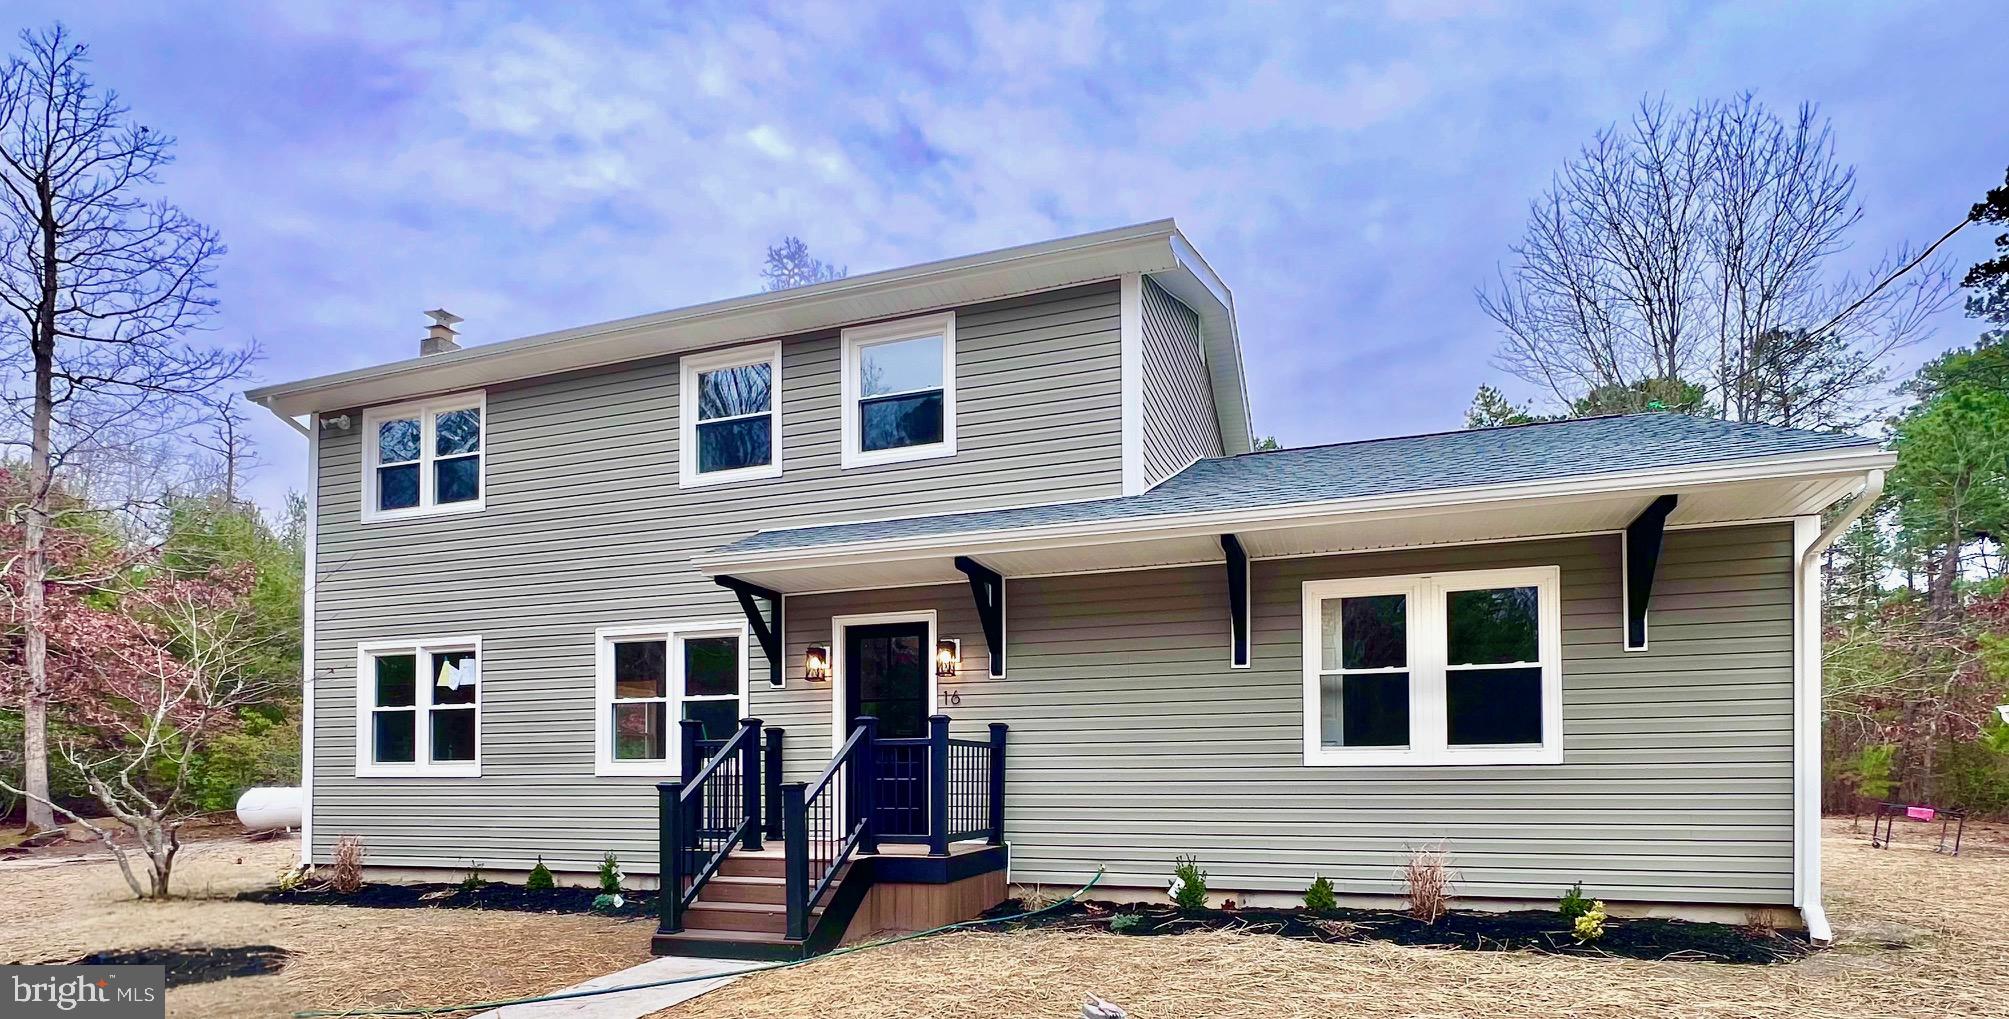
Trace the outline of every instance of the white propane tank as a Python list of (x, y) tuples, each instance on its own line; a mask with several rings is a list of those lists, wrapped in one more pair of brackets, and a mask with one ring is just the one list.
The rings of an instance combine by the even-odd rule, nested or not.
[(241, 795), (236, 806), (237, 817), (246, 828), (252, 831), (283, 828), (297, 828), (301, 826), (303, 796), (301, 787), (253, 787)]

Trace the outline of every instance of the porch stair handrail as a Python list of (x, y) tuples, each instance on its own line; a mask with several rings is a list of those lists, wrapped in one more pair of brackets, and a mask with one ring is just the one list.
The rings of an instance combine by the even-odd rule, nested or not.
[(738, 730), (707, 761), (692, 770), (699, 742), (696, 723), (683, 722), (686, 777), (659, 784), (659, 933), (674, 933), (682, 929), (682, 916), (735, 847), (758, 852), (763, 832), (761, 719), (743, 719)]
[(810, 916), (856, 852), (872, 853), (877, 851), (872, 825), (877, 719), (866, 715), (855, 720), (850, 735), (815, 782), (782, 785), (782, 819), (788, 938), (799, 941), (808, 937)]

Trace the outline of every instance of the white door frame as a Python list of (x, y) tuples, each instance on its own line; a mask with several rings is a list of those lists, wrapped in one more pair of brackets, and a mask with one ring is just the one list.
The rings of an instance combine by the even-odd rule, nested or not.
[(935, 714), (938, 703), (937, 681), (934, 666), (935, 647), (937, 642), (937, 611), (933, 609), (833, 616), (830, 651), (832, 664), (831, 683), (832, 690), (831, 735), (832, 755), (841, 749), (848, 734), (848, 683), (844, 658), (846, 627), (904, 623), (925, 623), (927, 631), (926, 643), (922, 650), (927, 687), (928, 715)]

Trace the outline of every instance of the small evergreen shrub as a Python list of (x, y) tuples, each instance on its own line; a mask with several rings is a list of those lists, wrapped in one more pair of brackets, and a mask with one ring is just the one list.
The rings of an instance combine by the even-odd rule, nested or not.
[(555, 889), (555, 881), (552, 874), (539, 856), (536, 864), (528, 874), (525, 884), (525, 890), (533, 892), (551, 891)]
[(1314, 912), (1327, 912), (1336, 909), (1338, 905), (1335, 889), (1329, 879), (1320, 874), (1303, 895), (1306, 908)]
[(1196, 856), (1177, 857), (1173, 882), (1168, 892), (1175, 904), (1183, 909), (1204, 909), (1207, 905), (1207, 873), (1199, 867)]
[(1589, 912), (1593, 902), (1582, 894), (1581, 880), (1559, 898), (1558, 910), (1563, 916), (1573, 921)]
[(608, 852), (604, 857), (598, 869), (598, 880), (601, 891), (607, 895), (618, 896), (622, 889), (623, 874), (615, 854)]
[(1121, 914), (1111, 919), (1110, 928), (1115, 933), (1128, 933), (1137, 927), (1141, 922), (1141, 918), (1134, 914)]
[(1579, 943), (1590, 943), (1599, 939), (1605, 934), (1605, 922), (1608, 917), (1605, 905), (1602, 901), (1594, 901), (1585, 913), (1575, 918), (1572, 934)]
[(470, 868), (459, 884), (459, 889), (464, 892), (470, 892), (478, 889), (488, 883), (481, 871), (479, 861), (470, 861)]

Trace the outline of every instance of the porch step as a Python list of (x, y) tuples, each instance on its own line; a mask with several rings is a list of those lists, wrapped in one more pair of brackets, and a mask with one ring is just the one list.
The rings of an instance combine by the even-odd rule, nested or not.
[(705, 886), (701, 894), (699, 904), (717, 902), (759, 903), (785, 909), (786, 902), (786, 883), (783, 877), (749, 876), (737, 876), (721, 874), (712, 878)]
[(727, 855), (721, 862), (716, 877), (749, 878), (769, 878), (780, 880), (784, 878), (786, 862), (783, 854), (778, 851), (764, 849), (757, 852), (735, 851)]
[[(702, 898), (683, 912), (685, 926), (713, 930), (734, 930), (767, 933), (778, 937), (786, 932), (786, 906), (755, 902), (718, 901)], [(810, 924), (812, 928), (823, 911), (819, 908), (811, 912)]]

